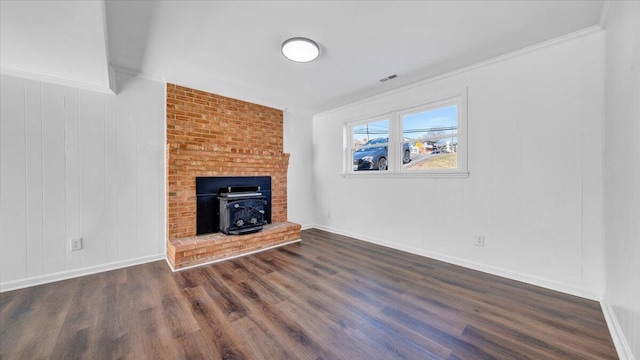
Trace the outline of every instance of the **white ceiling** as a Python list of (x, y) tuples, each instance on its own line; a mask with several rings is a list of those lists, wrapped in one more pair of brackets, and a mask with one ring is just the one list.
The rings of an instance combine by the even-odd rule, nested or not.
[[(115, 67), (164, 77), (168, 81), (224, 95), (280, 108), (320, 111), (501, 55), (598, 24), (603, 1), (313, 1), (108, 1), (105, 5), (110, 63)], [(41, 14), (47, 12), (57, 16), (33, 17), (27, 9), (36, 8), (27, 0), (8, 7), (2, 0), (2, 67), (44, 59), (48, 62), (42, 69), (60, 72), (65, 68), (71, 77), (85, 77), (89, 80), (104, 75), (105, 65), (99, 62), (100, 52), (95, 44), (75, 39), (73, 44), (66, 44), (57, 36), (72, 28), (78, 33), (95, 33), (94, 13), (86, 11), (92, 1), (48, 1), (47, 4), (58, 4), (60, 9), (35, 10)], [(321, 46), (321, 55), (315, 62), (304, 64), (290, 62), (281, 55), (280, 46), (283, 41), (294, 36), (310, 37)], [(77, 58), (90, 58), (89, 54), (99, 69), (88, 74), (65, 62)], [(382, 83), (377, 80), (396, 73), (398, 78)], [(27, 34), (16, 35), (16, 31), (25, 29)], [(12, 19), (5, 27), (5, 18)]]
[(104, 3), (100, 1), (9, 1), (1, 0), (0, 5), (0, 64), (4, 71), (11, 70), (31, 74), (43, 75), (47, 77), (74, 83), (90, 88), (109, 90), (110, 86), (109, 80), (107, 43), (104, 13)]

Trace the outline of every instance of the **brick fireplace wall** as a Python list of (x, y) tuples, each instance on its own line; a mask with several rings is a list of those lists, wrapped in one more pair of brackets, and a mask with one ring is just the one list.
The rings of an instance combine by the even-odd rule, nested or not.
[(172, 84), (167, 84), (166, 114), (167, 118), (168, 216), (168, 240), (194, 236), (196, 232), (196, 209), (195, 176), (272, 176), (272, 223), (287, 221), (287, 173), (289, 154), (283, 153), (283, 111)]

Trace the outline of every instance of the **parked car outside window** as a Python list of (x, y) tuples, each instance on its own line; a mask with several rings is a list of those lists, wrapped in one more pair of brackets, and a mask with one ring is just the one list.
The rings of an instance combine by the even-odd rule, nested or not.
[[(353, 155), (353, 171), (368, 170), (387, 170), (388, 166), (388, 146), (389, 138), (377, 138), (368, 141), (362, 146), (365, 147), (355, 151)], [(411, 161), (411, 149), (409, 143), (403, 143), (403, 163), (407, 163)], [(368, 146), (379, 144), (381, 145), (379, 146), (368, 147)]]

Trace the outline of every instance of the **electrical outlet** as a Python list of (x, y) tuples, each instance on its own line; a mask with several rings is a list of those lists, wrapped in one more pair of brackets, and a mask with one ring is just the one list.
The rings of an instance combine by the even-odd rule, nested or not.
[(82, 250), (83, 246), (82, 245), (82, 238), (79, 238), (75, 239), (71, 239), (71, 250), (73, 251)]
[(327, 211), (327, 218), (331, 218), (331, 214), (332, 216), (331, 212), (332, 211)]
[(484, 247), (485, 241), (485, 236), (483, 235), (476, 235), (475, 238), (475, 245), (480, 247)]

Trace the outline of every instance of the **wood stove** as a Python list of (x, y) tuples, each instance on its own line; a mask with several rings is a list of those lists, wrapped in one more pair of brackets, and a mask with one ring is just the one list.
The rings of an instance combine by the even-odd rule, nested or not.
[(260, 185), (253, 187), (238, 187), (240, 188), (228, 187), (227, 192), (223, 192), (218, 196), (219, 202), (220, 226), (220, 231), (228, 235), (236, 235), (254, 233), (262, 230), (264, 224), (266, 224), (264, 209), (267, 203), (266, 198), (260, 191)]
[[(200, 235), (219, 232), (227, 234), (242, 234), (260, 231), (263, 225), (271, 222), (271, 177), (267, 176), (230, 176), (223, 176), (219, 177), (196, 177), (196, 198), (197, 202), (196, 225), (196, 234)], [(230, 218), (228, 209), (232, 213)], [(242, 226), (238, 226), (240, 219)], [(230, 209), (226, 207), (230, 205)]]

